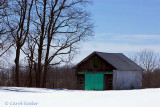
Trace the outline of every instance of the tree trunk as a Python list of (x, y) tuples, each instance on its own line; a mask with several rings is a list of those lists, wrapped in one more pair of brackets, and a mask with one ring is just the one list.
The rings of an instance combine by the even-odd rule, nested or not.
[(43, 8), (44, 6), (43, 11), (43, 21), (41, 26), (41, 30), (42, 32), (40, 38), (40, 43), (38, 47), (39, 47), (38, 52), (38, 71), (36, 71), (36, 87), (40, 87), (41, 83), (40, 85), (41, 81), (42, 67), (41, 60), (42, 62), (42, 56), (43, 46), (44, 36), (45, 22), (46, 20), (45, 19), (46, 15), (45, 17), (46, 13), (46, 0), (43, 0), (44, 3)]
[(16, 52), (15, 65), (16, 65), (15, 72), (15, 83), (18, 88), (19, 86), (19, 64), (20, 52), (20, 48), (21, 47), (17, 46)]
[[(41, 66), (41, 58), (42, 56), (41, 51), (39, 51), (38, 56), (38, 68), (36, 72), (36, 87), (40, 87), (40, 82), (42, 69)], [(39, 50), (40, 50), (40, 49), (39, 48)]]
[(41, 35), (40, 42), (40, 43), (38, 51), (38, 68), (36, 72), (36, 87), (40, 87), (41, 83), (40, 85), (41, 82), (41, 78), (42, 68), (41, 59), (42, 61), (42, 50), (43, 42), (43, 38)]
[(31, 61), (30, 65), (29, 78), (29, 87), (33, 86), (32, 85), (32, 70), (33, 66), (32, 68), (33, 64)]
[(47, 71), (48, 70), (47, 65), (49, 64), (45, 65), (44, 69), (43, 80), (42, 87), (45, 88), (46, 87), (46, 83)]
[(45, 59), (44, 70), (43, 80), (42, 87), (46, 87), (46, 80), (48, 68), (48, 60), (50, 48), (51, 39), (53, 38), (48, 38), (47, 50)]

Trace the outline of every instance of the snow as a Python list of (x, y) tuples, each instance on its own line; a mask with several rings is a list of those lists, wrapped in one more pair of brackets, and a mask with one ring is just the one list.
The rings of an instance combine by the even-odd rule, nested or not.
[(66, 90), (56, 89), (36, 88), (32, 88), (12, 87), (0, 87), (0, 107), (160, 107), (160, 88), (155, 89), (151, 89), (131, 90), (123, 90), (103, 91), (88, 91), (70, 90), (64, 89)]

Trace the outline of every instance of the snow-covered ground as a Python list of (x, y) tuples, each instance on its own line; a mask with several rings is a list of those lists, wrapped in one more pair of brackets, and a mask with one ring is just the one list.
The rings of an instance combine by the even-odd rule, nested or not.
[(0, 107), (160, 107), (160, 89), (148, 89), (134, 90), (108, 91), (88, 91), (68, 90), (60, 90), (36, 88), (26, 88), (6, 87), (0, 87)]

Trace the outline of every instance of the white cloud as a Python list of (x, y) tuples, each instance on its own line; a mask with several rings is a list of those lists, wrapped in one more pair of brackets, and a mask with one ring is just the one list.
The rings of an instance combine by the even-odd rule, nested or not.
[(99, 43), (87, 42), (89, 43), (84, 43), (82, 48), (81, 51), (92, 51), (90, 52), (95, 51), (110, 52), (136, 52), (143, 49), (151, 49), (155, 51), (156, 52), (160, 52), (160, 45), (132, 45), (128, 44), (116, 43)]
[[(156, 52), (160, 52), (160, 42), (158, 43), (154, 43), (154, 41), (160, 41), (160, 35), (148, 35), (142, 34), (136, 35), (122, 34), (106, 33), (95, 34), (95, 39), (91, 41), (84, 43), (83, 43), (81, 51), (96, 51), (113, 52), (135, 52), (144, 49), (151, 49), (155, 51)], [(138, 41), (142, 42), (139, 44), (137, 44), (137, 40)], [(151, 41), (152, 39), (152, 43)], [(147, 43), (144, 43), (145, 42)]]
[(153, 39), (158, 40), (156, 39), (160, 40), (160, 35), (154, 35), (140, 34), (136, 35), (128, 34), (121, 34), (107, 33), (101, 33), (99, 34), (95, 34), (95, 39), (101, 39), (102, 40), (106, 38), (106, 39), (119, 40), (119, 41), (122, 40), (133, 40), (131, 41), (136, 40), (138, 39), (139, 40), (152, 40), (150, 39), (155, 40)]
[(160, 39), (160, 35), (125, 35), (126, 37), (130, 37), (140, 39)]
[(156, 53), (160, 53), (160, 42), (159, 43), (156, 41), (160, 41), (160, 36), (160, 35), (149, 35), (141, 34), (137, 35), (123, 34), (105, 33), (100, 33), (95, 35), (95, 38), (87, 42), (83, 43), (82, 44), (82, 48), (81, 46), (80, 52), (76, 57), (73, 62), (77, 63), (94, 51), (106, 52), (113, 53), (123, 53), (127, 55), (130, 55), (135, 53), (141, 50), (146, 49), (150, 49), (156, 52)]

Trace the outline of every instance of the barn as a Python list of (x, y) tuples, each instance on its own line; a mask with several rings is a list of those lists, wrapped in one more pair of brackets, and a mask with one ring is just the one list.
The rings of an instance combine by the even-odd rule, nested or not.
[(142, 71), (143, 69), (134, 62), (124, 55), (125, 54), (119, 53), (110, 53), (98, 52), (96, 51), (92, 53), (80, 62), (74, 67), (76, 73), (77, 81), (76, 85), (77, 89), (82, 90), (115, 90), (134, 89), (138, 89), (142, 87)]

